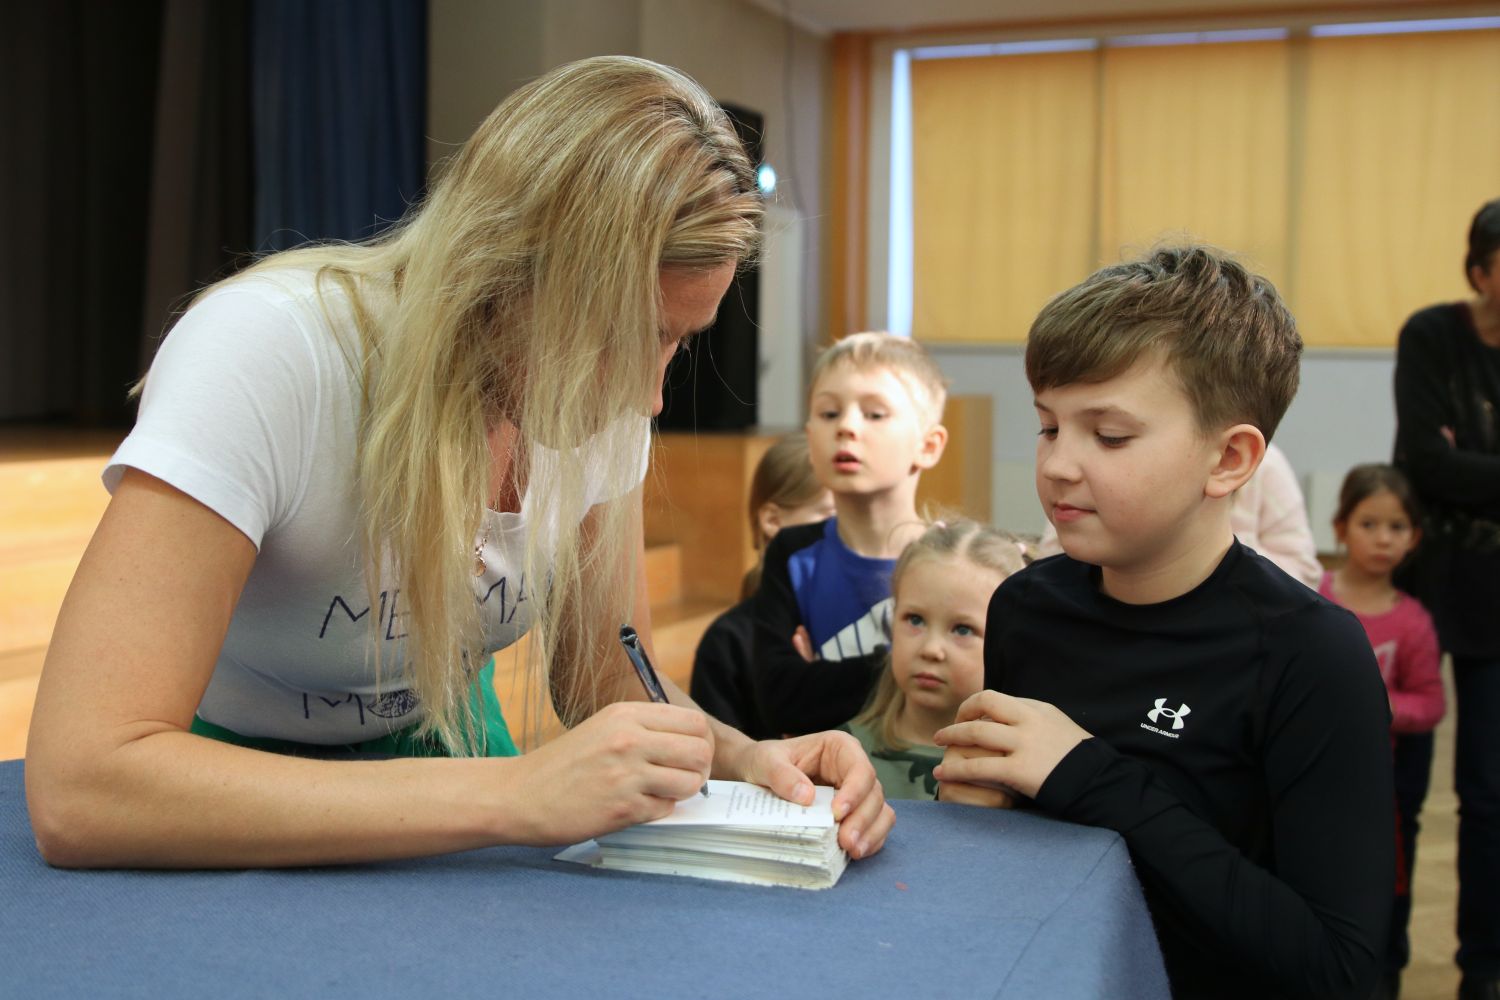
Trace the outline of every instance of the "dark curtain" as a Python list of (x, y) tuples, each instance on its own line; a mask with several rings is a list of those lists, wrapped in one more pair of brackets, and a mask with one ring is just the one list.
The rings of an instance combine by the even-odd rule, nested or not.
[(56, 0), (48, 3), (6, 5), (0, 27), (0, 132), (6, 149), (0, 157), (0, 372), (0, 420), (57, 420), (103, 426), (127, 420), (125, 388), (138, 375), (143, 266), (162, 3)]
[(134, 413), (125, 392), (146, 366), (163, 331), (193, 292), (262, 253), (300, 241), (270, 234), (287, 229), (314, 238), (362, 239), (398, 216), (423, 188), (426, 89), (426, 2), (413, 0), (50, 0), (0, 4), (0, 369), (0, 422), (103, 427), (128, 425)]
[(252, 37), (256, 195), (255, 240), (258, 251), (281, 250), (313, 239), (366, 239), (397, 219), (421, 194), (425, 180), (426, 0), (255, 0)]
[(166, 0), (157, 77), (154, 143), (139, 368), (144, 371), (163, 332), (197, 290), (229, 274), (250, 260), (252, 206), (251, 123), (249, 60), (250, 0)]

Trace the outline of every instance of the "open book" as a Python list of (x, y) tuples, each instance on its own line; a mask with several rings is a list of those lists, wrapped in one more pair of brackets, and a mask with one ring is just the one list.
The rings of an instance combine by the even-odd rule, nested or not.
[(743, 782), (710, 780), (708, 797), (696, 795), (678, 803), (673, 813), (661, 819), (641, 824), (573, 846), (557, 855), (557, 859), (617, 870), (678, 875), (716, 880), (817, 889), (833, 887), (847, 866), (847, 854), (837, 845), (837, 825), (830, 809), (835, 789), (819, 785), (813, 804), (805, 807), (781, 799), (760, 786)]

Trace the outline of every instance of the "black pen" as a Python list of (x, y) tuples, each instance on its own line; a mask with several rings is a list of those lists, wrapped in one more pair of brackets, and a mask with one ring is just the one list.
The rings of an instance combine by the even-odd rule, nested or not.
[[(625, 624), (620, 627), (619, 638), (624, 649), (652, 702), (661, 703), (668, 703), (667, 696), (636, 632), (630, 625)], [(699, 791), (705, 798), (710, 794), (706, 783)]]

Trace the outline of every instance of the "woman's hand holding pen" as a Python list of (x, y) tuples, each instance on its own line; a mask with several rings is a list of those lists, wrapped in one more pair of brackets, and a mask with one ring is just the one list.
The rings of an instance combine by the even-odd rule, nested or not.
[(833, 801), (834, 816), (840, 821), (839, 844), (854, 858), (864, 858), (880, 850), (896, 818), (886, 802), (872, 765), (858, 741), (849, 733), (830, 731), (785, 739), (748, 743), (741, 752), (733, 777), (765, 786), (784, 799), (801, 804), (812, 802), (814, 783), (829, 784), (838, 789)]
[[(825, 732), (783, 740), (755, 742), (718, 722), (722, 739), (715, 748), (722, 757), (718, 762), (722, 775), (762, 785), (788, 801), (806, 805), (814, 801), (814, 780), (837, 787), (832, 806), (836, 821), (840, 820), (839, 843), (853, 858), (865, 857), (879, 850), (894, 820), (894, 812), (884, 801), (883, 792), (869, 760), (860, 744), (849, 733)], [(672, 684), (663, 685), (632, 626), (622, 625), (619, 639), (641, 682), (643, 690), (655, 703), (668, 701), (667, 685), (680, 700), (686, 697)], [(694, 708), (707, 733), (713, 733), (707, 715)]]
[(714, 755), (714, 739), (705, 715), (696, 709), (644, 702), (619, 702), (605, 707), (563, 735), (513, 762), (524, 825), (519, 842), (541, 845), (573, 843), (669, 814), (677, 801), (696, 795), (707, 780)]

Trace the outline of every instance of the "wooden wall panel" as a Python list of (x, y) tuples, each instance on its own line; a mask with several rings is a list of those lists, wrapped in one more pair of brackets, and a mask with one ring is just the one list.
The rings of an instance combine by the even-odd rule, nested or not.
[(645, 526), (648, 545), (676, 542), (681, 548), (683, 594), (691, 599), (737, 602), (743, 575), (756, 561), (746, 513), (750, 480), (761, 457), (779, 435), (750, 432), (746, 434), (665, 433), (658, 436), (645, 488)]
[(955, 512), (985, 522), (992, 516), (992, 398), (986, 395), (961, 395), (950, 397), (945, 410), (944, 424), (950, 435), (943, 459), (922, 476), (917, 495), (918, 511), (931, 508), (934, 513), (939, 509)]

